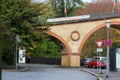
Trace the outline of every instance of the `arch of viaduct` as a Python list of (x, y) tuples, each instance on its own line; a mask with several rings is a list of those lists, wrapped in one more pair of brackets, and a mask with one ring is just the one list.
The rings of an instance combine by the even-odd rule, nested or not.
[(46, 33), (56, 38), (63, 43), (66, 48), (66, 49), (62, 51), (61, 64), (62, 66), (75, 67), (79, 67), (80, 65), (80, 57), (82, 49), (82, 48), (84, 44), (91, 34), (93, 34), (93, 33), (101, 28), (106, 27), (106, 22), (107, 20), (111, 21), (111, 25), (120, 25), (120, 18), (113, 18), (109, 19), (99, 20), (94, 21), (80, 22), (67, 23), (59, 24), (55, 24), (51, 26), (50, 27), (50, 31), (49, 31)]

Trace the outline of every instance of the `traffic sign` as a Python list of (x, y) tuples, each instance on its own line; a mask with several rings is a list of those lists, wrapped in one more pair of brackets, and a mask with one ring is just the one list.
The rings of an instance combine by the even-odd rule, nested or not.
[(105, 46), (111, 46), (112, 44), (112, 40), (108, 38), (108, 40), (107, 38), (104, 42)]
[(103, 41), (101, 39), (100, 41), (96, 41), (96, 44), (98, 48), (101, 48), (103, 43)]
[(101, 48), (97, 48), (97, 52), (103, 52), (103, 49)]

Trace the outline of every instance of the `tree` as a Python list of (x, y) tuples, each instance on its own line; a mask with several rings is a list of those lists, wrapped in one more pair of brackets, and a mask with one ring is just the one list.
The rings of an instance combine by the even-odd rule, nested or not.
[(56, 39), (46, 34), (44, 34), (40, 32), (36, 32), (35, 35), (36, 33), (36, 37), (34, 37), (34, 41), (35, 45), (36, 45), (34, 49), (31, 49), (32, 55), (29, 51), (29, 55), (31, 55), (33, 57), (47, 57), (52, 58), (50, 57), (55, 58), (59, 58), (60, 56), (60, 50), (59, 46), (55, 43), (56, 42), (52, 40), (54, 39), (54, 40)]
[[(5, 22), (5, 25), (1, 25), (0, 28), (2, 29), (0, 29), (2, 33), (3, 47), (4, 47), (3, 51), (3, 55), (2, 56), (6, 58), (5, 58), (4, 58), (6, 62), (8, 61), (9, 63), (14, 62), (9, 60), (8, 59), (7, 57), (15, 57), (12, 55), (14, 55), (15, 43), (15, 35), (19, 35), (22, 42), (21, 41), (21, 46), (23, 46), (27, 48), (28, 51), (29, 49), (34, 47), (34, 43), (33, 36), (35, 35), (33, 29), (34, 31), (34, 25), (35, 27), (37, 26), (42, 27), (38, 25), (44, 25), (42, 24), (37, 20), (39, 16), (39, 20), (41, 20), (41, 15), (42, 17), (45, 12), (46, 14), (47, 9), (49, 9), (45, 6), (48, 4), (38, 3), (34, 3), (30, 0), (14, 0), (16, 1), (10, 0), (1, 0), (0, 3), (0, 19), (4, 24)], [(40, 13), (40, 11), (44, 11), (42, 10), (46, 10), (42, 13)], [(46, 18), (48, 15), (47, 13)], [(8, 55), (6, 54), (8, 54), (10, 55)], [(45, 16), (44, 17), (45, 19)]]
[[(64, 10), (65, 6), (64, 8), (65, 5), (64, 0), (50, 0), (51, 2), (52, 7), (54, 12), (56, 15), (56, 17), (65, 17)], [(81, 8), (83, 6), (83, 2), (80, 0), (66, 0), (66, 6), (67, 14), (66, 12), (67, 16), (73, 16), (74, 15), (73, 12), (76, 8)]]

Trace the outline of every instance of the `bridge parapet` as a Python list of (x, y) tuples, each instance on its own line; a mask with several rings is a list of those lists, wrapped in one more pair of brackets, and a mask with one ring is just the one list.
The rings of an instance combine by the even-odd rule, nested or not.
[(115, 13), (111, 12), (112, 13), (106, 13), (92, 14), (84, 15), (69, 17), (55, 18), (47, 19), (47, 22), (54, 24), (62, 24), (67, 23), (80, 22), (84, 22), (93, 21), (106, 19), (117, 18), (119, 18), (120, 17), (120, 13), (119, 12)]

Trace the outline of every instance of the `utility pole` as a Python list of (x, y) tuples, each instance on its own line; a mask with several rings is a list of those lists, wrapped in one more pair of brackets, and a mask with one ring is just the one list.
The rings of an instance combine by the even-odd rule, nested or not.
[[(109, 67), (110, 65), (109, 60), (110, 48), (111, 47), (107, 46), (107, 75), (106, 75), (108, 78), (108, 80), (110, 79), (109, 76)], [(109, 31), (110, 25), (110, 21), (106, 21), (107, 33), (107, 39), (109, 39)]]

